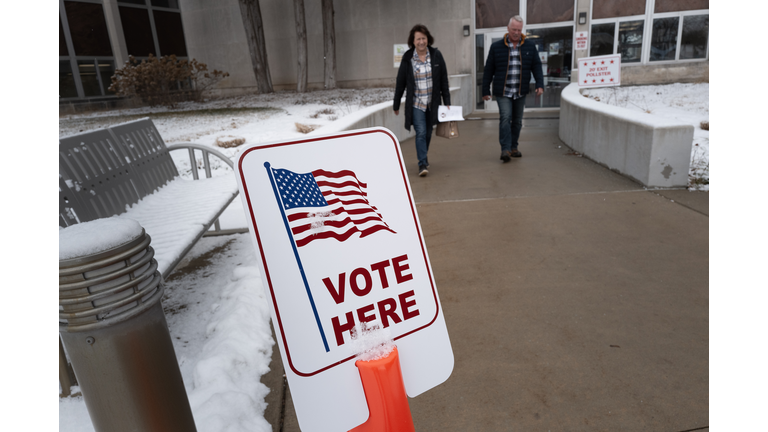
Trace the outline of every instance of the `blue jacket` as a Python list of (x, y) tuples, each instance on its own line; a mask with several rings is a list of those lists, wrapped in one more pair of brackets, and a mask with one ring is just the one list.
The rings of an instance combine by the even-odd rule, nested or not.
[[(509, 52), (508, 33), (503, 38), (491, 45), (485, 65), (483, 77), (482, 92), (482, 96), (493, 95), (498, 97), (503, 95), (504, 88), (506, 81), (509, 64)], [(525, 40), (525, 35), (522, 35), (520, 46), (521, 64), (521, 86), (519, 90), (522, 95), (526, 95), (529, 91), (529, 84), (531, 77), (532, 72), (536, 83), (536, 88), (543, 88), (543, 76), (540, 58), (536, 47), (533, 42)], [(492, 83), (492, 92), (488, 91)]]

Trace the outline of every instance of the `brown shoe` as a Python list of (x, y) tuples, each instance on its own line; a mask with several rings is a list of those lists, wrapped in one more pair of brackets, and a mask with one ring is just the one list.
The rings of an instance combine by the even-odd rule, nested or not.
[(509, 162), (512, 155), (510, 151), (502, 151), (500, 158), (504, 163)]
[(520, 151), (516, 149), (513, 149), (511, 153), (511, 157), (516, 158), (520, 158), (522, 155)]

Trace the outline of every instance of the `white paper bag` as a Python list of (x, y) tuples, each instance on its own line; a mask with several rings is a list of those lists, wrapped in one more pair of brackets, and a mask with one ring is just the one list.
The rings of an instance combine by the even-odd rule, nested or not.
[(440, 105), (438, 109), (438, 122), (459, 121), (463, 121), (464, 119), (462, 113), (462, 106), (452, 105), (449, 110), (447, 106)]

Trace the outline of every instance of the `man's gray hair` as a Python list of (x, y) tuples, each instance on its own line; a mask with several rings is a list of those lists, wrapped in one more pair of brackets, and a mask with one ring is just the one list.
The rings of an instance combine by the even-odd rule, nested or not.
[(520, 15), (516, 15), (511, 18), (508, 24), (509, 26), (513, 20), (518, 21), (522, 23), (524, 23), (523, 19)]

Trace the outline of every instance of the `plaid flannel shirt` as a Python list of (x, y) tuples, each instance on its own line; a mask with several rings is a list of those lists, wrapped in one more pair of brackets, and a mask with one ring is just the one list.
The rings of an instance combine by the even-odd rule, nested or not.
[(521, 97), (519, 90), (521, 79), (520, 75), (521, 71), (520, 47), (521, 43), (519, 41), (515, 48), (510, 41), (509, 46), (509, 61), (508, 72), (504, 89), (503, 96), (515, 99)]
[(411, 60), (412, 64), (415, 82), (414, 99), (413, 107), (425, 111), (427, 110), (431, 101), (432, 89), (432, 76), (431, 59), (429, 51), (427, 50), (425, 61), (421, 62), (418, 55), (415, 51)]

